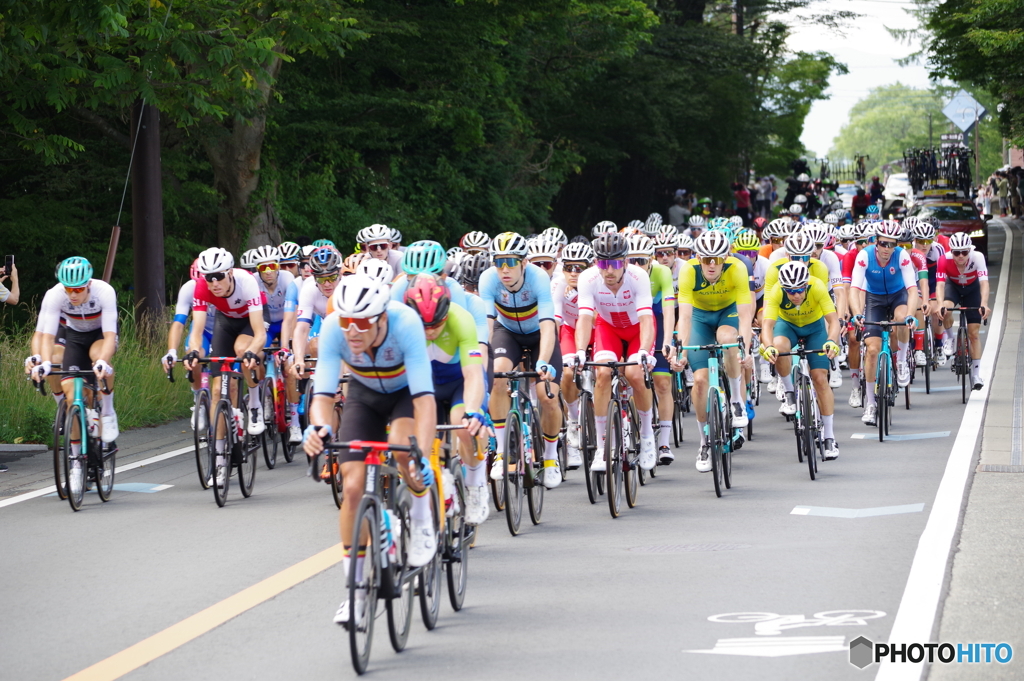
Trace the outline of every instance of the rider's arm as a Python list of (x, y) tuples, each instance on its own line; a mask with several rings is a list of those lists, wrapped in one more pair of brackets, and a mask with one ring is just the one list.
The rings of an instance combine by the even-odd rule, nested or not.
[(653, 347), (655, 342), (656, 328), (655, 320), (653, 315), (644, 315), (639, 317), (640, 335), (640, 348), (647, 350)]
[(594, 322), (595, 311), (594, 288), (594, 276), (588, 269), (579, 277), (577, 289), (578, 320), (575, 329), (575, 341), (577, 352), (584, 352), (590, 343)]
[(538, 353), (539, 358), (544, 358), (543, 361), (547, 362), (553, 355), (557, 338), (557, 327), (553, 319), (545, 319), (540, 322), (540, 337)]
[(554, 306), (551, 294), (551, 287), (547, 275), (539, 268), (535, 267), (526, 269), (535, 272), (534, 276), (537, 293), (537, 304), (540, 323), (540, 338), (538, 352), (538, 360), (549, 361), (555, 350), (558, 338), (558, 328), (555, 321)]
[(436, 403), (434, 395), (430, 393), (413, 398), (413, 402), (415, 426), (415, 432), (417, 439), (417, 445), (424, 454), (429, 453), (432, 444), (436, 433), (437, 425)]
[(263, 308), (250, 307), (249, 314), (249, 319), (250, 325), (253, 331), (253, 339), (247, 349), (247, 352), (258, 353), (263, 349), (266, 344), (267, 332), (263, 320)]
[(828, 338), (837, 344), (839, 344), (839, 339), (841, 326), (839, 320), (838, 314), (834, 311), (825, 315), (824, 319), (826, 323)]
[(462, 372), (464, 381), (463, 390), (463, 400), (465, 407), (466, 413), (478, 413), (482, 411), (482, 407), (484, 392), (484, 373), (482, 364), (468, 365), (462, 364)]
[(205, 327), (207, 315), (207, 311), (204, 304), (203, 310), (193, 307), (193, 320), (192, 327), (187, 344), (186, 351), (196, 351), (202, 353), (203, 347), (203, 331)]

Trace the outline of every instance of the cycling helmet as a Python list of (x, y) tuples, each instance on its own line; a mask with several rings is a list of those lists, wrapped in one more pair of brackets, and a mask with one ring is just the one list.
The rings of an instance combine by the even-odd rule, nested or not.
[(755, 251), (759, 249), (761, 245), (760, 240), (755, 232), (749, 229), (744, 229), (738, 233), (733, 243), (733, 251)]
[(866, 211), (866, 215), (878, 215), (880, 212), (879, 208), (877, 204), (872, 204), (867, 206)]
[(731, 226), (738, 229), (743, 227), (743, 220), (741, 216), (735, 215), (729, 218), (728, 220)]
[[(355, 274), (358, 270), (359, 265), (368, 259), (371, 259), (368, 253), (364, 252), (357, 252), (359, 253), (354, 253), (345, 258), (340, 272), (344, 275), (348, 275)], [(386, 263), (385, 260), (372, 259), (381, 262)]]
[(674, 233), (659, 233), (654, 240), (655, 248), (662, 248), (675, 247), (679, 235)]
[(251, 271), (255, 269), (254, 254), (256, 249), (250, 249), (243, 252), (240, 259), (239, 266), (244, 269)]
[(777, 218), (768, 223), (767, 227), (765, 229), (765, 235), (771, 237), (779, 237), (784, 236), (789, 233), (791, 222), (788, 218)]
[(328, 246), (320, 246), (311, 255), (309, 259), (309, 267), (314, 277), (318, 277), (325, 276), (339, 272), (342, 262), (340, 255), (335, 248)]
[(692, 215), (688, 220), (688, 226), (692, 228), (699, 228), (703, 229), (705, 226), (705, 220), (703, 216), (699, 215)]
[(778, 282), (784, 288), (799, 288), (807, 285), (810, 277), (809, 268), (807, 263), (796, 261), (790, 261), (780, 266)]
[(616, 224), (610, 221), (601, 221), (592, 228), (592, 236), (596, 238), (605, 233), (618, 232), (618, 228)]
[(301, 253), (302, 261), (304, 262), (308, 260), (308, 259), (317, 248), (317, 247), (310, 245), (302, 247)]
[(555, 241), (543, 236), (529, 241), (527, 249), (527, 258), (541, 258), (548, 257), (557, 260), (559, 244)]
[(753, 222), (754, 228), (760, 230), (764, 228), (767, 225), (768, 221), (765, 217), (759, 216), (754, 219)]
[(628, 243), (626, 237), (616, 232), (603, 234), (594, 239), (592, 243), (595, 259), (600, 260), (608, 260), (621, 259), (627, 254), (628, 248)]
[(647, 218), (642, 229), (643, 232), (649, 236), (655, 235), (663, 223), (663, 219), (660, 213), (651, 213)]
[(855, 240), (857, 237), (857, 228), (851, 224), (843, 224), (838, 231), (838, 238), (843, 241)]
[(916, 216), (911, 215), (904, 218), (902, 224), (904, 228), (908, 228), (912, 231), (916, 225), (920, 222), (920, 219)]
[(781, 218), (788, 218), (789, 215), (790, 217), (790, 212), (788, 208), (784, 207), (783, 207), (779, 209), (778, 217)]
[(320, 239), (313, 241), (312, 246), (319, 248), (322, 247), (327, 247), (336, 248), (334, 242), (328, 239)]
[(642, 256), (653, 257), (655, 247), (654, 242), (650, 237), (645, 234), (639, 234), (628, 237), (628, 250), (627, 255), (632, 256)]
[(405, 292), (403, 298), (403, 302), (417, 312), (425, 326), (433, 326), (441, 323), (447, 318), (451, 303), (451, 298), (449, 290), (436, 274), (421, 273), (415, 276)]
[(801, 226), (800, 222), (787, 218), (783, 218), (781, 225), (781, 232), (782, 236), (787, 236), (800, 230)]
[(581, 234), (579, 235), (575, 235), (570, 241), (570, 243), (581, 243), (589, 246), (591, 240)]
[(933, 227), (936, 232), (938, 232), (940, 228), (941, 224), (940, 220), (936, 216), (932, 216), (927, 219)]
[(403, 255), (402, 268), (406, 274), (413, 275), (425, 272), (436, 274), (442, 273), (447, 260), (447, 255), (442, 245), (435, 241), (427, 240), (420, 240), (409, 245)]
[(810, 181), (810, 177), (806, 173), (802, 173), (797, 176), (796, 180), (799, 182), (805, 183)]
[(902, 227), (901, 233), (897, 240), (900, 243), (912, 243), (914, 239), (914, 234), (912, 229), (908, 227), (904, 224)]
[(669, 224), (664, 224), (659, 228), (656, 239), (659, 237), (664, 236), (674, 241), (675, 238), (678, 234), (678, 230), (676, 226)]
[(493, 240), (491, 246), (491, 251), (494, 256), (512, 256), (523, 257), (527, 254), (528, 246), (525, 238), (514, 232), (505, 232), (496, 236)]
[(385, 260), (372, 258), (368, 258), (359, 263), (356, 269), (356, 273), (365, 274), (377, 281), (384, 283), (391, 283), (394, 278), (394, 271), (390, 264)]
[(301, 250), (297, 243), (291, 242), (282, 242), (278, 247), (280, 257), (280, 261), (285, 262), (297, 261), (299, 258)]
[(363, 237), (362, 243), (368, 243), (376, 241), (391, 241), (391, 229), (385, 225), (381, 224), (374, 224), (361, 230)]
[(948, 246), (948, 251), (963, 250), (974, 250), (975, 247), (968, 233), (964, 232), (959, 232), (951, 235), (949, 239)]
[(481, 231), (474, 231), (464, 234), (459, 244), (465, 251), (476, 250), (486, 251), (490, 249), (491, 245), (491, 238), (485, 233)]
[(794, 198), (794, 204), (807, 204), (807, 197), (802, 194), (797, 194)]
[(676, 248), (677, 250), (686, 249), (693, 251), (695, 248), (695, 244), (693, 238), (688, 235), (682, 234), (677, 237)]
[(401, 244), (402, 240), (402, 235), (401, 231), (396, 228), (391, 228), (390, 231), (391, 232), (390, 237), (391, 242), (395, 244)]
[(387, 284), (375, 280), (366, 274), (359, 273), (342, 278), (333, 295), (333, 308), (341, 317), (358, 318), (370, 318), (381, 314), (385, 311), (390, 298), (390, 290)]
[(857, 233), (857, 239), (869, 239), (874, 236), (876, 232), (875, 227), (876, 223), (864, 220), (856, 225)]
[(839, 217), (834, 213), (829, 213), (824, 218), (824, 222), (828, 224), (834, 225), (838, 225), (839, 221)]
[(794, 204), (790, 206), (788, 211), (790, 215), (798, 215), (802, 214), (803, 210), (802, 206), (798, 203), (794, 203)]
[(883, 220), (876, 224), (875, 229), (875, 233), (877, 237), (885, 237), (897, 240), (901, 237), (903, 229), (899, 222), (892, 220)]
[(577, 243), (571, 243), (562, 251), (562, 258), (563, 262), (584, 262), (589, 265), (594, 259), (594, 252), (589, 244)]
[(73, 288), (83, 287), (89, 284), (93, 274), (93, 268), (89, 261), (83, 257), (75, 256), (63, 260), (56, 268), (55, 275), (60, 284), (66, 287)]
[(252, 262), (254, 266), (266, 263), (278, 263), (281, 259), (280, 252), (278, 247), (270, 246), (262, 246), (252, 251)]
[(366, 233), (368, 228), (363, 228), (358, 231), (356, 235), (356, 239), (357, 243), (361, 244), (366, 243)]
[(560, 247), (564, 246), (568, 243), (568, 239), (563, 230), (555, 226), (553, 226), (546, 229), (542, 232), (542, 236), (553, 242)]
[(730, 252), (730, 241), (723, 232), (715, 230), (709, 230), (701, 234), (695, 241), (695, 249), (700, 256), (705, 257), (727, 257)]
[(831, 239), (831, 230), (828, 230), (824, 224), (815, 222), (804, 226), (803, 231), (812, 241), (816, 246), (825, 246)]
[(812, 254), (815, 248), (815, 242), (808, 233), (801, 231), (787, 236), (784, 243), (787, 253), (791, 256), (808, 256)]
[(457, 255), (465, 253), (464, 249), (458, 246), (450, 247), (446, 252), (447, 259), (454, 259)]
[(479, 253), (472, 255), (467, 255), (461, 262), (456, 277), (460, 284), (464, 286), (468, 283), (474, 285), (478, 283), (481, 274), (491, 266), (490, 258), (487, 254)]
[(914, 236), (916, 239), (923, 240), (933, 240), (935, 237), (935, 228), (930, 222), (923, 220), (919, 220), (913, 228)]
[(707, 221), (706, 228), (710, 230), (720, 230), (726, 228), (730, 226), (729, 219), (722, 217), (714, 217)]
[(644, 227), (644, 222), (640, 220), (632, 220), (626, 225), (625, 229), (637, 230), (641, 231)]
[(222, 248), (214, 247), (203, 251), (199, 256), (198, 261), (198, 267), (199, 271), (202, 275), (228, 271), (234, 267), (234, 258), (229, 252)]
[(202, 276), (199, 270), (198, 264), (199, 262), (198, 257), (192, 264), (190, 268), (190, 276), (191, 280), (197, 282)]

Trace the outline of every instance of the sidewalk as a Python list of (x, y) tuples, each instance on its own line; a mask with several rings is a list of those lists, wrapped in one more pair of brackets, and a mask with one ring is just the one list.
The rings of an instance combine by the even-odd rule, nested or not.
[[(1015, 237), (1014, 254), (1004, 253), (1002, 276), (1009, 276), (1005, 326), (988, 402), (976, 468), (970, 482), (961, 528), (953, 559), (947, 594), (940, 608), (936, 641), (955, 643), (1006, 642), (1013, 646), (1015, 659), (1024, 654), (1024, 550), (1024, 466), (1022, 455), (1022, 416), (1024, 409), (1024, 344), (1022, 340), (1022, 320), (1024, 316), (1023, 253), (1024, 221), (1006, 219)], [(931, 681), (974, 679), (1024, 679), (1024, 660), (1014, 659), (1008, 664), (934, 664), (926, 676)]]

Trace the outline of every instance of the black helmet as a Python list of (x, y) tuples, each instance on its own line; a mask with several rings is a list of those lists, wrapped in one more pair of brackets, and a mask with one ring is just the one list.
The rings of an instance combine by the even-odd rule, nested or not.
[(596, 260), (608, 260), (624, 258), (628, 250), (628, 244), (626, 238), (618, 232), (602, 234), (593, 240), (592, 245)]
[(480, 274), (491, 266), (490, 256), (486, 253), (479, 253), (464, 258), (460, 264), (456, 276), (457, 281), (464, 286), (468, 283), (469, 284), (475, 285), (479, 282)]

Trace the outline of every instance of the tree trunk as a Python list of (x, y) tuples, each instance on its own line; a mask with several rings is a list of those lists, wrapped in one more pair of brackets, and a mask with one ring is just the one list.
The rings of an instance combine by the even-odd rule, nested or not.
[[(276, 186), (264, 187), (263, 195), (253, 202), (253, 197), (259, 187), (262, 145), (266, 129), (266, 108), (270, 92), (271, 82), (261, 81), (258, 86), (263, 96), (261, 104), (255, 116), (245, 119), (236, 119), (223, 126), (217, 126), (204, 142), (204, 148), (213, 168), (215, 188), (222, 196), (217, 222), (217, 244), (235, 253), (239, 253), (244, 243), (247, 248), (279, 242), (281, 223), (273, 207), (273, 200), (276, 194)], [(281, 66), (281, 59), (277, 57), (267, 70), (271, 79), (275, 78)]]

